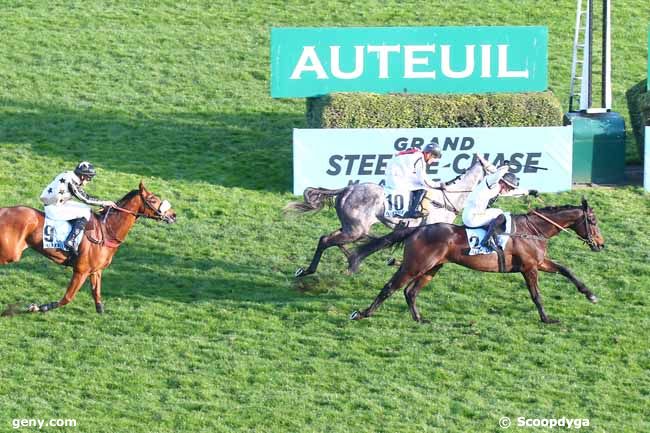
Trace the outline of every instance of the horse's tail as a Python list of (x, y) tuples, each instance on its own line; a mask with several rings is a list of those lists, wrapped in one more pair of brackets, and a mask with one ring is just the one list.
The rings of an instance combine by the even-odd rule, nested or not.
[(347, 188), (336, 189), (336, 190), (321, 188), (315, 188), (307, 187), (303, 193), (304, 201), (302, 202), (289, 202), (283, 209), (283, 213), (297, 213), (318, 212), (324, 207), (326, 203), (331, 206), (334, 198)]
[(380, 250), (402, 243), (420, 227), (409, 227), (411, 228), (399, 229), (394, 231), (382, 237), (372, 239), (369, 241), (362, 244), (352, 253), (348, 259), (349, 267), (349, 272), (354, 273), (358, 271), (361, 262), (370, 255)]

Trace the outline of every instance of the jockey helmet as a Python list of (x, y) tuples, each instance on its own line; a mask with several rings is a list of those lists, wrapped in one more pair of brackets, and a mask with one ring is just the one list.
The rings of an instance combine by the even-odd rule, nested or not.
[(74, 171), (74, 173), (78, 176), (85, 176), (91, 178), (93, 178), (96, 174), (96, 172), (94, 166), (90, 163), (86, 161), (83, 161), (78, 164)]
[(421, 152), (425, 152), (430, 153), (436, 158), (440, 158), (442, 155), (441, 146), (437, 143), (433, 142), (424, 146), (424, 147)]
[(505, 173), (501, 180), (506, 184), (512, 188), (517, 188), (519, 185), (519, 178), (514, 175), (513, 173), (509, 172)]

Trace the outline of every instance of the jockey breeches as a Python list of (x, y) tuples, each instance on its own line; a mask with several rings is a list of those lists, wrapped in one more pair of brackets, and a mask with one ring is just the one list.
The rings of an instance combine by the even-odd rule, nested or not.
[(48, 218), (55, 220), (64, 220), (68, 221), (73, 219), (84, 218), (88, 221), (90, 220), (91, 212), (91, 208), (84, 204), (72, 201), (62, 205), (51, 205), (45, 206), (45, 213)]
[(462, 215), (463, 224), (469, 227), (479, 227), (487, 225), (494, 219), (503, 213), (502, 209), (494, 208), (489, 208), (482, 211), (472, 211), (471, 209), (465, 208)]

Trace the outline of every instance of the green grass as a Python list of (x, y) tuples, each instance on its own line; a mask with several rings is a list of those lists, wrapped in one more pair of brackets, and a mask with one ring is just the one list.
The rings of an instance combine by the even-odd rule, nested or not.
[[(78, 427), (46, 431), (103, 432), (494, 432), (501, 416), (590, 418), (590, 431), (636, 433), (650, 430), (649, 262), (650, 240), (644, 231), (650, 224), (648, 197), (638, 188), (588, 189), (544, 197), (545, 204), (577, 204), (584, 193), (597, 212), (608, 246), (601, 254), (590, 253), (578, 240), (561, 234), (551, 242), (551, 256), (571, 267), (602, 300), (592, 305), (560, 276), (541, 275), (541, 285), (548, 314), (563, 321), (559, 326), (542, 326), (520, 275), (490, 275), (447, 265), (419, 298), (420, 311), (432, 323), (420, 326), (412, 322), (400, 292), (387, 302), (370, 321), (348, 322), (349, 312), (368, 305), (393, 272), (382, 264), (383, 253), (369, 258), (358, 275), (345, 277), (342, 254), (328, 250), (317, 275), (296, 283), (291, 275), (308, 262), (319, 236), (337, 227), (332, 210), (303, 219), (284, 219), (280, 209), (291, 199), (291, 128), (305, 126), (303, 100), (272, 100), (269, 95), (269, 30), (271, 26), (424, 25), (549, 25), (550, 86), (561, 98), (568, 94), (574, 2), (473, 2), (240, 2), (77, 3), (3, 2), (1, 7), (0, 106), (0, 206), (23, 204), (39, 207), (38, 194), (54, 175), (84, 158), (95, 162), (100, 172), (89, 192), (111, 199), (119, 198), (143, 180), (150, 189), (171, 201), (180, 218), (175, 227), (139, 221), (104, 276), (105, 316), (95, 314), (87, 285), (72, 304), (47, 315), (26, 315), (0, 319), (0, 431), (10, 431), (12, 418), (74, 418)], [(645, 3), (627, 0), (614, 4), (614, 109), (626, 115), (625, 91), (645, 77), (647, 17), (642, 14)], [(28, 250), (20, 263), (0, 268), (0, 304), (56, 301), (62, 295), (71, 273)], [(502, 204), (508, 210), (525, 211), (525, 204), (513, 199)], [(628, 140), (628, 159), (639, 158)]]

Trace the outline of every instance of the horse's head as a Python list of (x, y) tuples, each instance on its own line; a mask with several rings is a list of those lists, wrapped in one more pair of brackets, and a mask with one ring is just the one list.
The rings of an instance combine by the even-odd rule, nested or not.
[(572, 226), (575, 232), (588, 244), (592, 251), (601, 251), (605, 246), (605, 241), (598, 226), (597, 220), (593, 209), (588, 205), (587, 201), (583, 196), (582, 201), (582, 217), (577, 219), (576, 221)]
[(174, 223), (176, 220), (176, 212), (172, 209), (171, 205), (167, 200), (163, 200), (151, 192), (146, 189), (142, 181), (141, 180), (139, 187), (139, 195), (142, 199), (142, 204), (138, 210), (139, 213), (146, 217), (168, 223)]
[(446, 183), (446, 188), (449, 192), (460, 193), (468, 193), (464, 196), (462, 196), (463, 203), (465, 196), (469, 194), (485, 175), (495, 170), (493, 165), (486, 160), (479, 154), (475, 154), (474, 160), (469, 168), (465, 170), (455, 178), (447, 182)]

